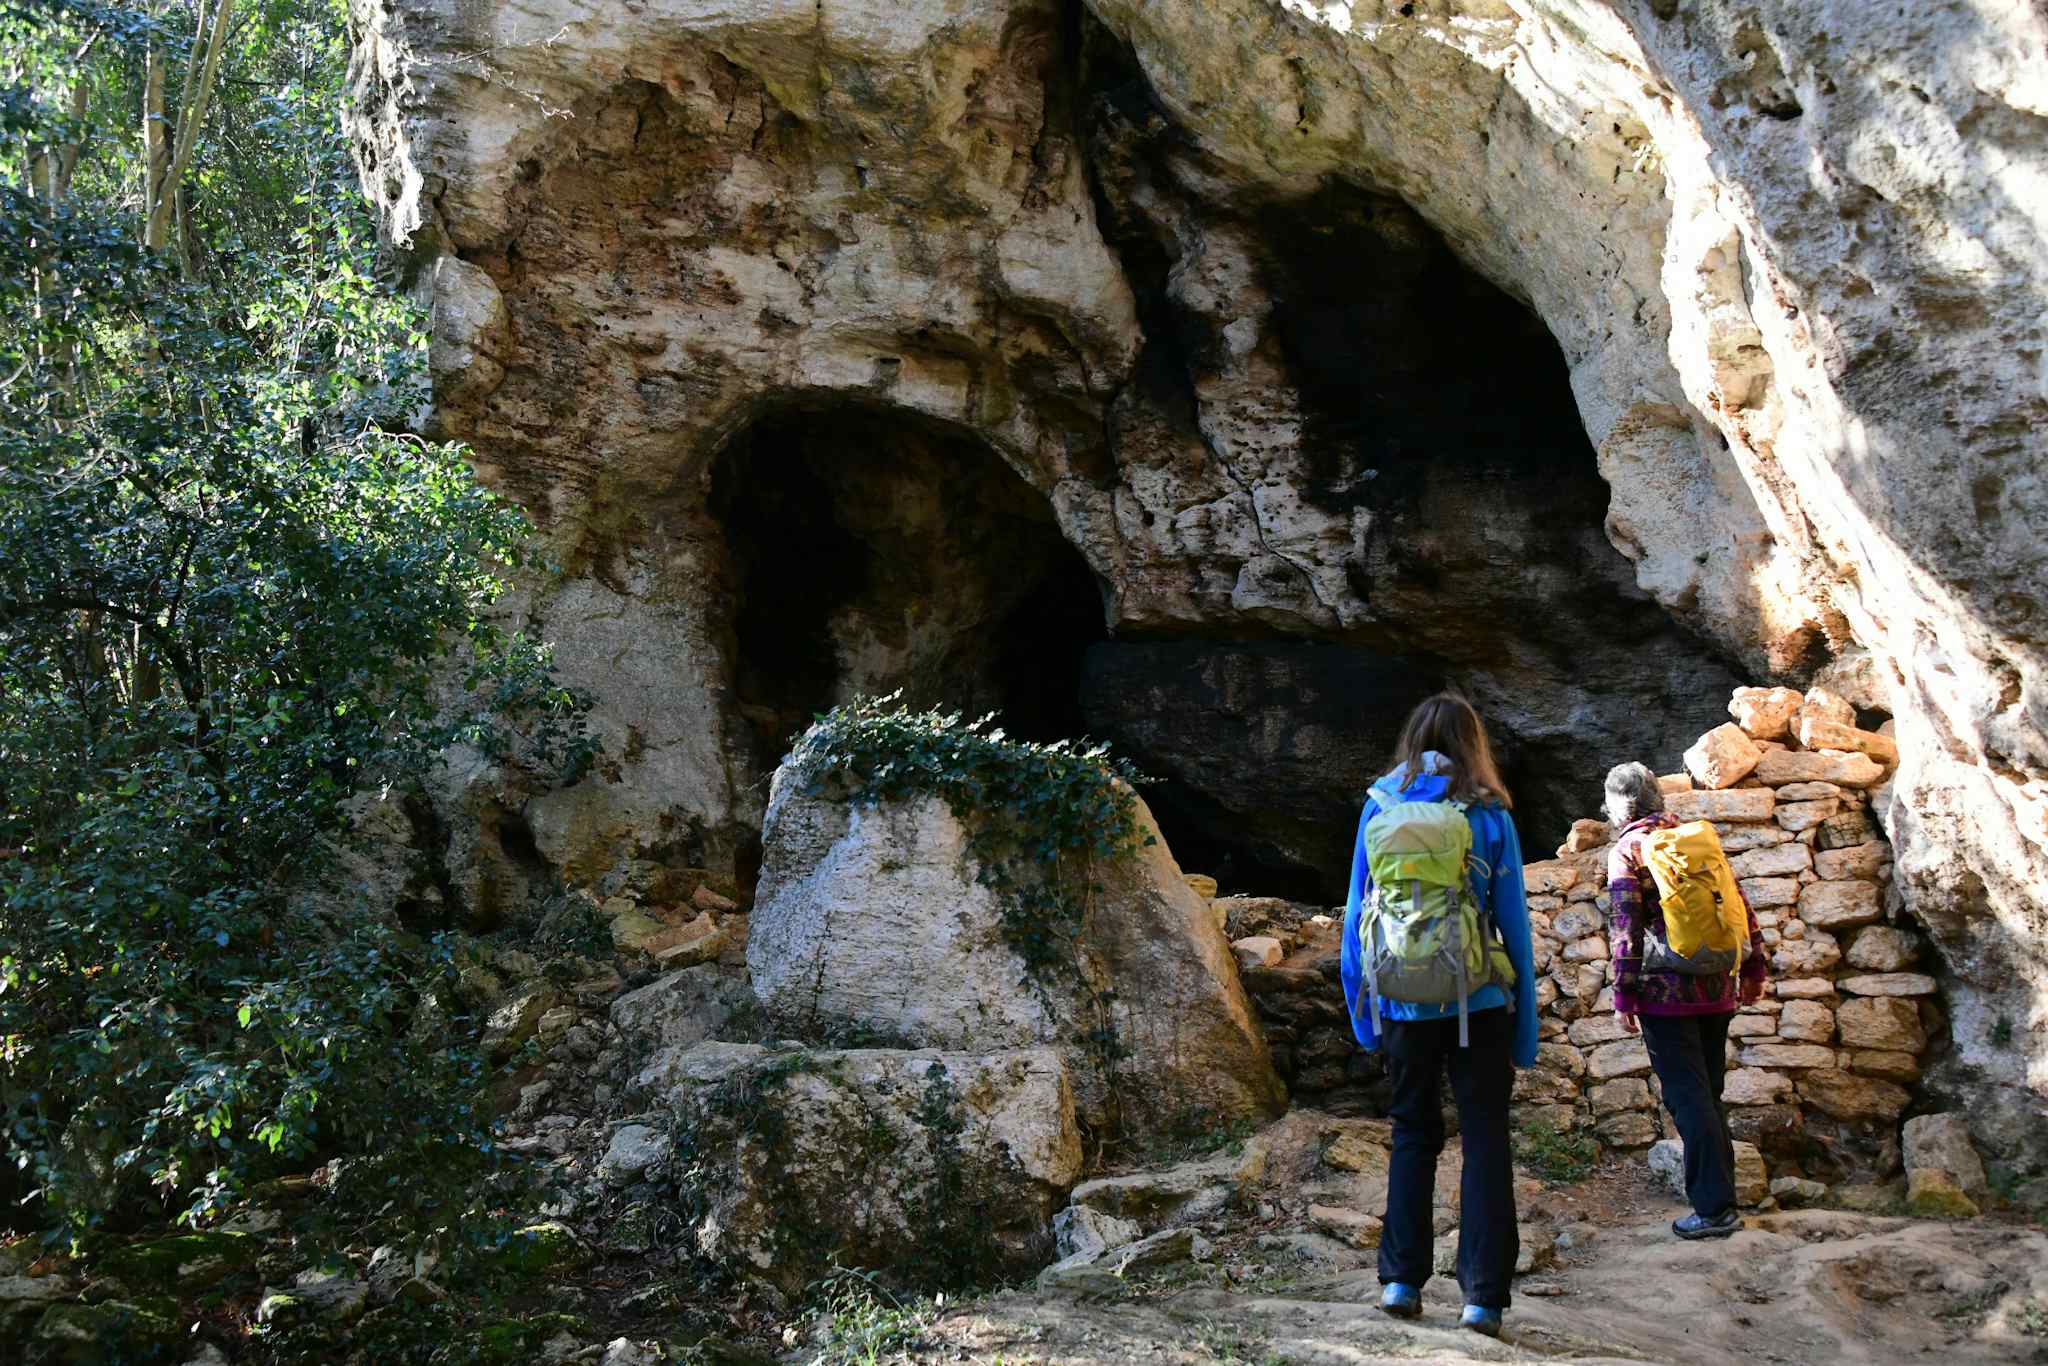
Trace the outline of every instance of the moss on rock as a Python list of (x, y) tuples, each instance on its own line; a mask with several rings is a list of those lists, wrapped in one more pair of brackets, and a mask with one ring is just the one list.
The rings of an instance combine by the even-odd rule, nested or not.
[(33, 1354), (43, 1360), (80, 1363), (169, 1361), (181, 1334), (174, 1307), (164, 1300), (144, 1302), (107, 1301), (96, 1304), (73, 1303), (54, 1305), (45, 1312), (31, 1335)]
[(509, 1319), (487, 1325), (477, 1333), (476, 1348), (478, 1359), (486, 1363), (512, 1363), (532, 1360), (537, 1350), (551, 1339), (563, 1334), (581, 1338), (589, 1335), (588, 1324), (575, 1316), (563, 1313), (544, 1313), (517, 1319)]
[(141, 1290), (173, 1289), (187, 1294), (214, 1285), (235, 1271), (251, 1265), (261, 1253), (262, 1241), (253, 1235), (223, 1232), (200, 1232), (150, 1240), (113, 1249), (99, 1259), (100, 1269)]
[(518, 1275), (533, 1276), (571, 1268), (581, 1263), (586, 1256), (583, 1246), (571, 1230), (559, 1222), (547, 1221), (516, 1229), (492, 1255), (494, 1263), (502, 1270)]

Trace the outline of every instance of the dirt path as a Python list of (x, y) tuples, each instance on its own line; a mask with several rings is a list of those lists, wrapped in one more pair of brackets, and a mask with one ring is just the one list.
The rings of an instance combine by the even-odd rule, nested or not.
[[(1683, 1244), (1669, 1236), (1667, 1220), (1680, 1210), (1644, 1189), (1621, 1224), (1574, 1225), (1574, 1245), (1554, 1268), (1520, 1279), (1505, 1340), (1491, 1343), (1455, 1329), (1460, 1298), (1453, 1280), (1434, 1279), (1425, 1291), (1425, 1317), (1418, 1326), (1393, 1321), (1373, 1308), (1379, 1285), (1365, 1256), (1342, 1268), (1307, 1269), (1282, 1283), (1269, 1268), (1233, 1288), (1230, 1257), (1158, 1282), (1135, 1284), (1121, 1297), (1091, 1299), (1011, 1291), (942, 1315), (910, 1359), (1027, 1366), (1109, 1366), (1113, 1363), (1256, 1363), (1492, 1362), (1517, 1360), (1783, 1363), (2048, 1362), (2048, 1233), (1990, 1222), (1942, 1223), (1819, 1211), (1754, 1216), (1739, 1235), (1719, 1244)], [(1647, 1220), (1638, 1209), (1668, 1204)]]

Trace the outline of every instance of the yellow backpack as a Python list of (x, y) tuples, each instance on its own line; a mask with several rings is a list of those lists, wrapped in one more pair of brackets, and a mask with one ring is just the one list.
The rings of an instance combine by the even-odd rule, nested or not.
[(1654, 930), (1644, 935), (1643, 969), (1702, 976), (1734, 974), (1739, 968), (1748, 942), (1748, 916), (1736, 882), (1713, 826), (1706, 820), (1651, 831), (1642, 839), (1642, 853), (1661, 898), (1664, 930), (1661, 940)]

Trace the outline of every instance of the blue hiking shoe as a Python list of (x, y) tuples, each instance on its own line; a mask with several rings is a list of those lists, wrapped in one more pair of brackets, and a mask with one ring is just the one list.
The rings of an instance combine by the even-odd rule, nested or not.
[(1379, 1305), (1386, 1314), (1405, 1319), (1416, 1319), (1422, 1313), (1419, 1289), (1398, 1281), (1385, 1284)]
[(1499, 1338), (1502, 1333), (1502, 1311), (1472, 1304), (1466, 1304), (1461, 1315), (1460, 1327), (1493, 1338)]
[(1708, 1217), (1697, 1214), (1688, 1215), (1672, 1223), (1672, 1230), (1678, 1238), (1686, 1240), (1700, 1240), (1728, 1237), (1741, 1229), (1741, 1218), (1737, 1211), (1732, 1208), (1717, 1216)]

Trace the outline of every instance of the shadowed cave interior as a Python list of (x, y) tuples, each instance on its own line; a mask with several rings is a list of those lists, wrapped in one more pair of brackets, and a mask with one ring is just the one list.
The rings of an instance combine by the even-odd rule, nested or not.
[[(1406, 709), (1437, 686), (1464, 686), (1492, 725), (1530, 858), (1541, 856), (1591, 802), (1617, 744), (1665, 762), (1664, 737), (1702, 731), (1700, 672), (1733, 675), (1641, 593), (1600, 529), (1608, 500), (1555, 343), (1531, 311), (1471, 273), (1405, 205), (1353, 189), (1331, 190), (1256, 225), (1274, 311), (1269, 325), (1305, 411), (1310, 500), (1338, 512), (1367, 509), (1370, 529), (1349, 576), (1370, 617), (1339, 639), (1290, 638), (1248, 618), (1164, 638), (1107, 634), (1101, 585), (1060, 531), (1045, 500), (974, 433), (895, 410), (834, 400), (777, 407), (729, 442), (713, 464), (710, 506), (732, 553), (734, 692), (765, 774), (814, 714), (858, 694), (902, 690), (908, 704), (1000, 714), (1009, 733), (1034, 740), (1089, 734), (1111, 742), (1157, 781), (1145, 792), (1183, 868), (1215, 874), (1224, 888), (1331, 904), (1342, 897), (1360, 796), (1388, 757)], [(1169, 300), (1157, 251), (1125, 251), (1147, 326), (1140, 401), (1191, 425), (1194, 381), (1217, 353), (1219, 319), (1186, 315)]]

